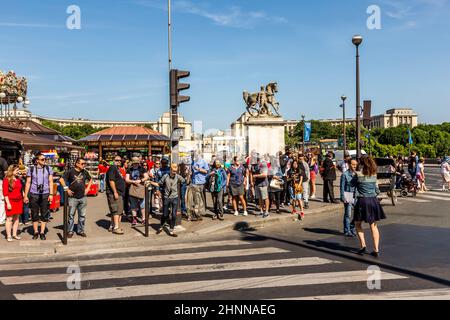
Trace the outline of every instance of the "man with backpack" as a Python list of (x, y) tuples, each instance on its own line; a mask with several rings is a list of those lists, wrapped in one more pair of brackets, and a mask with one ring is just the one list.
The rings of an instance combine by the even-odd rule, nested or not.
[(209, 191), (210, 191), (212, 196), (214, 207), (214, 212), (213, 221), (217, 218), (220, 220), (224, 220), (223, 217), (224, 212), (223, 207), (223, 195), (226, 190), (227, 182), (227, 174), (225, 170), (222, 166), (219, 160), (215, 160), (211, 171), (209, 175), (210, 177)]
[[(32, 239), (36, 240), (39, 238), (42, 240), (46, 240), (45, 232), (46, 226), (49, 220), (50, 204), (53, 199), (53, 171), (45, 162), (45, 157), (42, 153), (38, 153), (35, 158), (37, 163), (29, 169), (27, 176), (24, 200), (25, 203), (29, 203), (32, 217), (34, 234)], [(40, 234), (38, 229), (40, 220), (41, 223)]]

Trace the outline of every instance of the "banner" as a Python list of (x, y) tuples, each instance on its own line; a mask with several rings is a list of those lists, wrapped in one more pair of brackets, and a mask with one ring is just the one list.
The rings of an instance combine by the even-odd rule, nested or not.
[(305, 122), (304, 127), (304, 142), (310, 142), (311, 134), (312, 126), (311, 128), (311, 123), (309, 123)]

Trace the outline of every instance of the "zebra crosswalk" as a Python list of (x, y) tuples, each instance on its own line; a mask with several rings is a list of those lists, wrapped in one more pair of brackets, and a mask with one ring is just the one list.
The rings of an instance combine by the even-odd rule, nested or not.
[[(0, 285), (11, 294), (12, 298), (23, 300), (82, 300), (115, 299), (178, 299), (188, 294), (191, 299), (195, 297), (213, 299), (227, 297), (231, 299), (246, 299), (250, 297), (258, 299), (311, 298), (324, 299), (328, 296), (337, 299), (344, 298), (345, 294), (339, 295), (342, 286), (357, 290), (361, 295), (368, 294), (367, 283), (370, 276), (366, 268), (325, 256), (305, 255), (285, 245), (279, 245), (275, 242), (229, 240), (196, 245), (183, 243), (146, 249), (132, 248), (120, 252), (116, 249), (94, 254), (81, 255), (21, 263), (0, 264)], [(396, 273), (380, 270), (379, 276), (381, 281), (386, 282), (393, 281), (401, 283), (408, 280), (406, 276)], [(310, 289), (320, 287), (320, 295), (311, 295)], [(439, 297), (447, 297), (446, 293), (438, 292)]]
[(416, 203), (430, 203), (434, 201), (446, 201), (446, 202), (450, 201), (450, 192), (444, 191), (429, 191), (425, 193), (420, 193), (415, 197), (410, 197), (412, 196), (401, 198), (399, 198), (399, 201), (411, 202)]

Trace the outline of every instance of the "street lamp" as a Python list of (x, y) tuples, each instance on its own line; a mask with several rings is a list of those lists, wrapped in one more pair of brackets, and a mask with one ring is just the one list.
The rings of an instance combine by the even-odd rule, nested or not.
[(302, 119), (303, 132), (302, 147), (302, 153), (306, 152), (305, 151), (305, 115), (301, 115)]
[(359, 161), (361, 154), (361, 138), (360, 117), (361, 112), (360, 97), (360, 79), (359, 60), (360, 56), (359, 55), (359, 47), (363, 41), (362, 35), (354, 35), (351, 42), (355, 45), (356, 49), (356, 156)]
[(347, 98), (345, 95), (343, 95), (341, 96), (342, 104), (341, 106), (343, 110), (343, 145), (344, 157), (347, 150), (346, 133), (346, 123), (345, 106), (345, 102)]

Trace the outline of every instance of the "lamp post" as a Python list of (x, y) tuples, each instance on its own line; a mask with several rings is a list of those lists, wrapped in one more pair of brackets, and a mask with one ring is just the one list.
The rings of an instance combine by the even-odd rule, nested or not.
[(305, 115), (301, 115), (302, 120), (303, 132), (302, 147), (302, 153), (306, 152), (305, 151)]
[(360, 58), (359, 53), (359, 47), (363, 41), (362, 35), (354, 35), (351, 42), (355, 45), (356, 49), (356, 154), (358, 161), (361, 156), (361, 129), (360, 116), (361, 112), (360, 97), (360, 77), (359, 62)]
[(345, 102), (347, 98), (345, 95), (343, 95), (341, 96), (342, 104), (341, 106), (343, 110), (343, 147), (344, 157), (347, 150), (346, 133), (346, 123), (345, 106)]

